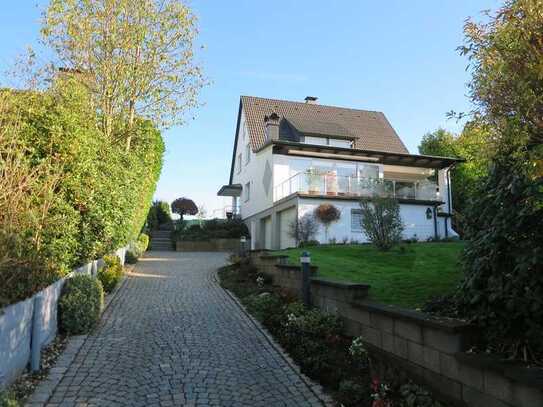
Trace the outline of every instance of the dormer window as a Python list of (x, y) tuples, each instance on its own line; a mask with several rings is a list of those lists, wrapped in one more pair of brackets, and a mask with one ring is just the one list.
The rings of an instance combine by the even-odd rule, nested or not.
[(352, 141), (347, 139), (343, 139), (330, 137), (306, 136), (304, 138), (304, 143), (306, 144), (327, 146), (343, 148), (352, 148)]

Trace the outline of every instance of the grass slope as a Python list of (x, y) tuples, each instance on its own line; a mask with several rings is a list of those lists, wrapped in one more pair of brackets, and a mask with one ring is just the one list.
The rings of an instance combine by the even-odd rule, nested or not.
[[(414, 308), (420, 307), (430, 298), (452, 292), (462, 277), (459, 261), (461, 252), (464, 246), (463, 242), (449, 242), (445, 243), (418, 243), (404, 244), (387, 252), (380, 252), (371, 245), (325, 245), (312, 247), (307, 249), (310, 253), (312, 264), (317, 265), (319, 269), (318, 275), (325, 278), (347, 281), (365, 283), (371, 285), (370, 294), (370, 299), (384, 303), (398, 305), (403, 307)], [(287, 249), (276, 253), (287, 254), (292, 264), (298, 264), (300, 255), (304, 249)]]

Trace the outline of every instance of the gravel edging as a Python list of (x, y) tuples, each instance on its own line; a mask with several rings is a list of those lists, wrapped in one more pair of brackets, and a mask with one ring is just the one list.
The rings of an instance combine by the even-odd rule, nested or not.
[(274, 349), (286, 362), (290, 367), (301, 379), (307, 386), (319, 401), (326, 407), (332, 407), (336, 405), (331, 397), (327, 394), (325, 392), (321, 385), (316, 383), (311, 379), (301, 372), (300, 368), (277, 342), (264, 326), (250, 314), (234, 293), (220, 285), (220, 281), (218, 277), (218, 270), (214, 270), (213, 276), (217, 284), (222, 288), (262, 335), (264, 336), (266, 340)]
[[(64, 351), (52, 368), (50, 368), (46, 378), (35, 388), (33, 393), (26, 402), (24, 406), (33, 407), (40, 407), (46, 405), (59, 383), (88, 338), (90, 334), (76, 335), (69, 337), (68, 342)], [(100, 317), (102, 317), (127, 281), (126, 277), (136, 266), (132, 264), (126, 267), (121, 280), (113, 292), (106, 296), (104, 300), (104, 306)]]

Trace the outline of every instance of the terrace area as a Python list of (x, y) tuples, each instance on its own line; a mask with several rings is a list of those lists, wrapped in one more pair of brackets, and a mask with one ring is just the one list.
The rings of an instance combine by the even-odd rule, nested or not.
[(319, 196), (358, 197), (372, 197), (376, 196), (396, 198), (400, 200), (441, 201), (438, 184), (427, 179), (415, 180), (368, 178), (358, 176), (340, 176), (333, 172), (327, 173), (317, 173), (309, 171), (300, 172), (280, 183), (274, 187), (274, 202), (296, 193)]

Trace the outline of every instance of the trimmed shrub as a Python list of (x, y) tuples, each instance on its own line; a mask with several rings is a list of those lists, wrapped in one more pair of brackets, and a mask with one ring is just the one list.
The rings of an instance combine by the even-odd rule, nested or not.
[(59, 313), (61, 330), (69, 334), (84, 334), (90, 332), (98, 323), (103, 305), (104, 294), (102, 285), (100, 281), (88, 275), (81, 274), (67, 280), (63, 288), (62, 294), (59, 300)]
[(104, 257), (105, 265), (98, 271), (97, 276), (102, 284), (103, 288), (106, 293), (111, 293), (120, 281), (122, 277), (123, 270), (122, 266), (118, 257), (113, 255), (109, 255)]
[(149, 237), (147, 234), (143, 233), (141, 233), (137, 241), (138, 250), (141, 256), (147, 249), (149, 244)]
[(183, 229), (177, 230), (174, 233), (174, 239), (182, 241), (205, 241), (218, 238), (239, 238), (242, 236), (250, 237), (250, 233), (245, 223), (238, 219), (232, 219), (226, 220), (212, 219), (204, 222), (202, 227), (199, 225), (192, 225)]
[[(124, 146), (100, 132), (97, 125), (100, 118), (90, 102), (86, 88), (73, 80), (65, 79), (53, 82), (51, 87), (41, 92), (22, 92), (0, 91), (0, 190), (4, 192), (0, 198), (0, 279), (0, 306), (23, 300), (56, 280), (75, 267), (114, 251), (137, 238), (143, 226), (161, 169), (164, 147), (160, 132), (148, 121), (137, 119), (134, 128), (134, 141), (128, 154)], [(116, 127), (124, 130), (124, 123), (116, 123)]]
[(138, 257), (135, 253), (134, 251), (129, 249), (130, 250), (127, 250), (125, 257), (125, 262), (128, 264), (136, 264), (138, 261)]

